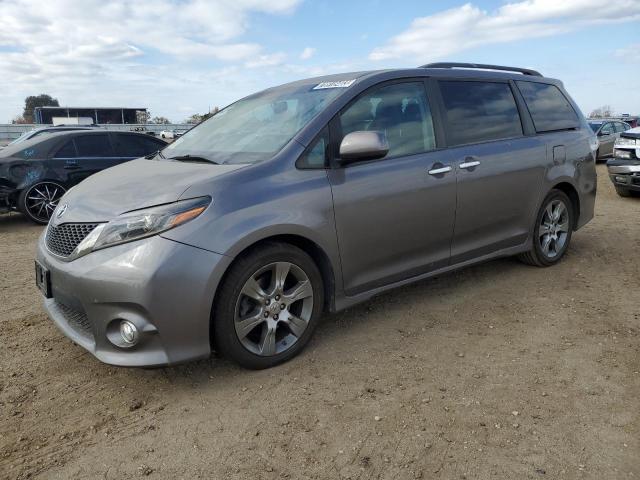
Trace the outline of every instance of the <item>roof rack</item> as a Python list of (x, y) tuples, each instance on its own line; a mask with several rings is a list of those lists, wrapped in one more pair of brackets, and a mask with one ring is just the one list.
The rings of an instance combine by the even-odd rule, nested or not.
[(436, 63), (430, 63), (422, 66), (419, 68), (458, 68), (475, 69), (494, 70), (515, 72), (525, 75), (542, 77), (543, 75), (539, 72), (534, 70), (522, 68), (502, 66), (485, 64), (466, 63), (448, 62), (438, 62)]

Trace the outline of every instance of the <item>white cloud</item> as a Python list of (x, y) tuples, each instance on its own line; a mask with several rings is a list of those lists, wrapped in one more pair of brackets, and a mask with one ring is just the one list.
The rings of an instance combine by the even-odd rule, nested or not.
[[(146, 104), (163, 86), (175, 95), (200, 76), (202, 70), (221, 70), (215, 62), (276, 64), (285, 60), (280, 53), (268, 53), (262, 45), (241, 38), (249, 29), (251, 16), (255, 14), (286, 15), (293, 12), (302, 0), (156, 0), (152, 2), (121, 0), (14, 0), (7, 2), (0, 1), (0, 121), (5, 121), (21, 112), (21, 100), (28, 95), (46, 92), (58, 97), (65, 103), (84, 104), (91, 101), (99, 105), (118, 103), (119, 97), (126, 104)], [(131, 102), (138, 89), (146, 93)]]
[(316, 52), (316, 49), (311, 47), (307, 47), (301, 52), (300, 57), (300, 59), (305, 60), (307, 60), (314, 56)]
[(285, 60), (287, 56), (284, 52), (279, 52), (271, 54), (260, 55), (253, 59), (245, 61), (245, 66), (248, 68), (252, 68), (269, 67), (281, 65)]
[(635, 43), (637, 44), (632, 44), (626, 47), (619, 49), (615, 51), (615, 56), (626, 62), (640, 62), (640, 43)]
[(443, 58), (465, 50), (485, 45), (511, 42), (526, 39), (560, 34), (600, 24), (637, 21), (640, 17), (640, 0), (616, 0), (612, 2), (604, 2), (600, 0), (526, 0), (519, 2), (506, 4), (494, 11), (488, 12), (477, 7), (470, 3), (429, 16), (414, 19), (408, 29), (388, 41), (386, 45), (376, 48), (370, 53), (369, 58), (375, 61), (386, 61), (396, 59), (408, 59), (417, 64)]

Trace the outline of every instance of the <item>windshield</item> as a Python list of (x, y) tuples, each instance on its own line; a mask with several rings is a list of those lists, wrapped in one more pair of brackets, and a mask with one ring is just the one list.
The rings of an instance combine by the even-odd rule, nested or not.
[(598, 130), (602, 125), (602, 123), (600, 121), (599, 123), (593, 122), (589, 122), (589, 124), (594, 133), (598, 131)]
[(29, 137), (29, 135), (33, 133), (33, 129), (32, 131), (25, 132), (21, 134), (18, 138), (15, 139), (7, 145), (12, 145), (18, 143), (19, 143), (25, 140)]
[(204, 157), (217, 163), (252, 163), (273, 157), (306, 125), (345, 89), (339, 88), (315, 88), (318, 84), (312, 84), (276, 87), (243, 99), (224, 109), (206, 121), (186, 133), (164, 149), (164, 155), (168, 158), (188, 155)]

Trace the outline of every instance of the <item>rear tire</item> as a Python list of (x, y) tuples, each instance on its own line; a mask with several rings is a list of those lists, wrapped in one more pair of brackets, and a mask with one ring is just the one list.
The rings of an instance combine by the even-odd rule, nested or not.
[(569, 246), (574, 226), (576, 222), (573, 204), (569, 198), (564, 192), (554, 189), (546, 196), (537, 215), (533, 231), (533, 245), (529, 251), (520, 255), (518, 259), (527, 264), (539, 267), (546, 267), (554, 265), (561, 260)]
[(306, 252), (290, 244), (274, 242), (269, 242), (236, 260), (225, 276), (214, 304), (212, 324), (212, 344), (217, 352), (248, 369), (262, 369), (271, 367), (289, 360), (299, 353), (309, 341), (321, 315), (324, 303), (324, 294), (322, 276), (314, 261)]
[(615, 189), (617, 193), (620, 197), (630, 197), (632, 196), (632, 192), (629, 189), (615, 185)]

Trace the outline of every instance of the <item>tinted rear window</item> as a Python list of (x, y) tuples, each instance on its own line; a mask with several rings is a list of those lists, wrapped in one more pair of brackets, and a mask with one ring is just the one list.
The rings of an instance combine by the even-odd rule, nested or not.
[(447, 131), (447, 143), (451, 146), (517, 137), (523, 134), (521, 122), (514, 97), (510, 87), (508, 83), (470, 81), (440, 81), (440, 88), (444, 102)]
[(523, 81), (516, 81), (517, 84), (524, 98), (530, 113), (536, 129), (537, 133), (575, 128), (579, 127), (579, 121), (576, 113), (567, 99), (557, 87), (553, 85)]
[(141, 157), (147, 155), (163, 148), (166, 144), (160, 142), (150, 137), (141, 135), (121, 134), (114, 134), (115, 146), (117, 154), (124, 157)]
[(114, 153), (107, 134), (98, 134), (94, 135), (83, 135), (75, 138), (75, 142), (79, 157), (113, 157)]

